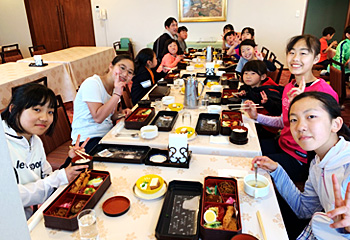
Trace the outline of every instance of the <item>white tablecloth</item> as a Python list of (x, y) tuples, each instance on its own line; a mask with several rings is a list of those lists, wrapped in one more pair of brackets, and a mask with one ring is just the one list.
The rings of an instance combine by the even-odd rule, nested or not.
[[(135, 164), (106, 163), (100, 162), (94, 163), (94, 169), (110, 171), (112, 184), (94, 208), (97, 215), (97, 224), (100, 236), (100, 239), (137, 240), (155, 240), (155, 229), (163, 203), (163, 199), (149, 201), (141, 200), (134, 196), (132, 188), (138, 178), (146, 174), (156, 174), (162, 176), (167, 183), (173, 180), (179, 180), (198, 181), (203, 183), (206, 176), (218, 176), (222, 169), (228, 169), (228, 175), (235, 175), (235, 171), (240, 170), (242, 174), (250, 173), (251, 159), (239, 157), (230, 157), (206, 155), (198, 155), (194, 154), (192, 158), (189, 169), (185, 169), (164, 167), (157, 167)], [(242, 180), (238, 180), (239, 184), (239, 194), (241, 211), (243, 226), (243, 233), (248, 233), (262, 239), (262, 233), (256, 215), (256, 210), (260, 211), (268, 239), (271, 240), (279, 240), (288, 239), (280, 211), (272, 185), (270, 187), (270, 192), (266, 197), (255, 199), (244, 193)], [(102, 205), (105, 200), (116, 195), (120, 195), (128, 197), (131, 202), (131, 206), (128, 212), (124, 215), (117, 217), (109, 217), (105, 215), (102, 210)], [(43, 218), (31, 232), (32, 239), (79, 239), (79, 231), (72, 232), (45, 228)], [(260, 173), (264, 175), (270, 179), (266, 172), (261, 171)]]

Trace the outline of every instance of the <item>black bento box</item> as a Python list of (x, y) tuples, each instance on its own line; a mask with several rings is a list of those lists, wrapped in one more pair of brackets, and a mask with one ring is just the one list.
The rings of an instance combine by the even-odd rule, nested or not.
[(198, 135), (219, 135), (221, 122), (220, 121), (220, 116), (219, 114), (207, 113), (200, 113), (198, 119), (195, 131), (196, 131)]

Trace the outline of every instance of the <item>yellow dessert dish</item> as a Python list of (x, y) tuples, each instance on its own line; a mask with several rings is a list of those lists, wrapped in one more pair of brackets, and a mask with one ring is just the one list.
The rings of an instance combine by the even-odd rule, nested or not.
[(176, 133), (179, 134), (186, 134), (187, 132), (187, 137), (189, 138), (193, 136), (195, 132), (195, 129), (191, 127), (183, 126), (184, 127), (180, 127), (175, 130)]
[(207, 85), (209, 87), (213, 86), (214, 85), (219, 85), (219, 83), (217, 82), (207, 82), (206, 86)]
[(168, 107), (171, 111), (181, 111), (183, 108), (183, 104), (179, 103), (171, 103), (173, 104), (169, 104)]
[(162, 187), (164, 183), (164, 180), (160, 176), (153, 174), (149, 174), (139, 178), (136, 183), (137, 188), (142, 192), (148, 194), (152, 194), (158, 192)]
[(203, 68), (205, 66), (202, 64), (195, 64), (195, 68)]

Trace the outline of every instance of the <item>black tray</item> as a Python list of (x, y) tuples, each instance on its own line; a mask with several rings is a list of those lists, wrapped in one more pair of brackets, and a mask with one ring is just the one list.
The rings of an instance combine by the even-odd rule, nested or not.
[(181, 77), (181, 79), (184, 79), (191, 76), (191, 75), (195, 75), (193, 74), (183, 74)]
[[(219, 114), (205, 113), (200, 113), (198, 119), (195, 131), (196, 131), (198, 135), (219, 135), (221, 122), (220, 120), (220, 116)], [(216, 122), (216, 126), (215, 130), (208, 130), (202, 129), (200, 126), (200, 122), (203, 120), (213, 120)]]
[[(202, 193), (203, 187), (200, 182), (184, 181), (173, 180), (169, 184), (168, 188), (163, 204), (156, 228), (156, 232), (155, 235), (157, 239), (162, 240), (196, 240), (199, 238), (200, 218), (200, 212), (202, 201)], [(193, 216), (197, 221), (195, 234), (190, 234), (186, 235), (184, 232), (176, 234), (168, 233), (172, 230), (170, 226), (173, 215), (172, 213), (173, 209), (173, 204), (176, 196), (179, 201), (182, 206), (182, 201), (178, 199), (179, 198), (186, 198), (190, 199), (192, 197), (199, 196), (200, 200), (199, 205), (197, 216)], [(184, 215), (189, 219), (190, 215), (188, 212)], [(186, 220), (190, 223), (194, 223), (190, 220)]]
[(207, 77), (206, 73), (205, 72), (201, 73), (202, 72), (197, 72), (196, 75), (196, 77)]
[(207, 97), (208, 95), (209, 103), (207, 104), (212, 105), (221, 105), (221, 97), (222, 93), (220, 92), (206, 92)]
[[(159, 149), (155, 148), (152, 148), (149, 153), (148, 156), (145, 160), (145, 165), (159, 166), (166, 167), (186, 168), (189, 168), (189, 163), (191, 159), (192, 153), (190, 150), (188, 154), (188, 159), (187, 163), (174, 163), (169, 161), (168, 152), (169, 154), (168, 150)], [(166, 156), (167, 160), (165, 162), (161, 163), (157, 163), (150, 161), (150, 157), (156, 154), (161, 154), (165, 156)]]
[(169, 95), (170, 91), (170, 87), (168, 86), (156, 86), (149, 94), (149, 98), (152, 102), (153, 101), (158, 98), (161, 98), (165, 96)]
[[(158, 113), (152, 122), (151, 125), (155, 125), (157, 126), (158, 127), (158, 131), (171, 131), (174, 126), (176, 121), (178, 117), (178, 112), (174, 111), (159, 111)], [(157, 120), (158, 122), (159, 117), (161, 117), (162, 116), (169, 116), (173, 117), (172, 121), (170, 122), (168, 126), (160, 126), (156, 125)]]
[[(111, 144), (98, 144), (90, 151), (90, 155), (93, 156), (93, 161), (113, 162), (126, 163), (133, 163), (142, 164), (148, 156), (149, 153), (151, 149), (149, 146), (124, 145)], [(142, 151), (142, 153), (137, 156), (133, 157), (133, 158), (124, 157), (122, 156), (127, 154), (122, 152), (118, 155), (115, 154), (115, 150), (119, 150), (124, 152), (129, 151)], [(111, 152), (114, 153), (112, 156), (108, 157), (102, 157), (97, 154), (98, 153), (104, 150), (105, 149), (106, 149)]]
[(220, 83), (220, 76), (207, 76), (205, 80), (204, 81), (205, 86), (208, 82), (216, 82)]

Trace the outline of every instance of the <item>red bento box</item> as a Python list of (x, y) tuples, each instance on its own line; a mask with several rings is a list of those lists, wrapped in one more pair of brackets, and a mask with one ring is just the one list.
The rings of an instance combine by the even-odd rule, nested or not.
[(242, 113), (239, 111), (222, 111), (221, 121), (221, 125), (220, 132), (222, 135), (228, 136), (231, 134), (233, 125), (234, 126), (241, 126), (243, 122), (242, 119)]
[[(91, 195), (88, 195), (80, 192), (74, 193), (69, 192), (71, 189), (74, 183), (79, 177), (80, 175), (62, 191), (62, 193), (45, 209), (43, 213), (44, 218), (45, 226), (50, 228), (66, 230), (70, 231), (74, 231), (78, 229), (78, 223), (77, 216), (79, 212), (85, 209), (90, 209), (94, 207), (111, 184), (110, 175), (108, 171), (103, 171), (91, 170), (89, 179), (100, 177), (104, 180), (96, 189)], [(71, 212), (74, 205), (81, 200), (87, 201), (83, 205), (83, 206), (78, 212), (74, 213)], [(66, 213), (62, 216), (56, 216), (57, 211), (65, 211)], [(68, 203), (69, 201), (72, 205), (65, 207), (59, 206), (64, 203)]]
[(152, 120), (155, 115), (155, 110), (153, 107), (147, 108), (137, 107), (134, 111), (125, 121), (125, 128), (128, 129), (135, 129), (139, 130), (141, 127), (145, 126)]

